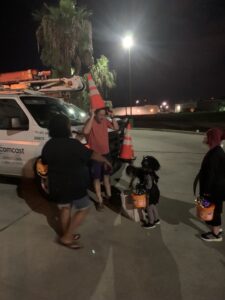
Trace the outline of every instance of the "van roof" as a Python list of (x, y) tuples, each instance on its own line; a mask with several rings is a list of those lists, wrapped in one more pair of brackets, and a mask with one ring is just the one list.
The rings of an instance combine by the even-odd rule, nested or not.
[(53, 97), (43, 94), (44, 95), (40, 94), (27, 94), (23, 93), (17, 94), (13, 93), (15, 94), (1, 94), (0, 92), (0, 100), (3, 99), (8, 98), (23, 97), (29, 98), (30, 97), (41, 98), (39, 99), (44, 98), (49, 98), (57, 100), (59, 100), (61, 99)]

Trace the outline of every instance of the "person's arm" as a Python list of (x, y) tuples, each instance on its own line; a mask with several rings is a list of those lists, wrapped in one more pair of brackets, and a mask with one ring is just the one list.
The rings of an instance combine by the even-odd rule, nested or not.
[(47, 151), (46, 143), (44, 147), (45, 148), (43, 148), (41, 156), (41, 160), (43, 164), (47, 164), (48, 162), (48, 157), (46, 149)]
[(87, 164), (89, 160), (94, 160), (103, 163), (109, 167), (111, 170), (112, 168), (112, 166), (110, 162), (103, 156), (97, 153), (92, 150), (89, 149), (82, 144), (77, 140), (74, 140), (76, 146), (75, 153), (76, 156), (78, 152), (82, 161), (86, 164)]
[(90, 134), (92, 127), (95, 115), (94, 111), (91, 111), (91, 116), (87, 122), (86, 123), (83, 129), (83, 134), (86, 136)]
[(113, 129), (117, 131), (118, 129), (119, 131), (119, 127), (118, 123), (114, 117), (112, 119)]
[(112, 169), (112, 166), (110, 162), (103, 156), (96, 152), (92, 152), (91, 159), (96, 161), (104, 163)]
[(109, 111), (108, 114), (112, 120), (112, 122), (109, 121), (111, 125), (112, 126), (108, 126), (111, 128), (115, 130), (115, 131), (119, 130), (119, 126), (118, 123), (114, 117), (114, 115), (112, 111)]
[(150, 174), (148, 174), (145, 179), (145, 185), (148, 190), (150, 190), (152, 188), (153, 184), (153, 180)]

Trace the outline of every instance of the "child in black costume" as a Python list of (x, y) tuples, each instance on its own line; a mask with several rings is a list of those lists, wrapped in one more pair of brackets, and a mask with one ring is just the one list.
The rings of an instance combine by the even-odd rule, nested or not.
[(127, 166), (127, 173), (132, 179), (130, 185), (132, 187), (133, 182), (136, 178), (139, 180), (139, 184), (145, 188), (147, 196), (148, 202), (146, 209), (148, 216), (148, 222), (142, 226), (146, 229), (151, 229), (156, 227), (155, 225), (160, 223), (157, 207), (156, 206), (159, 201), (160, 196), (160, 192), (157, 183), (158, 185), (159, 176), (155, 173), (160, 169), (160, 165), (157, 159), (151, 156), (147, 156), (143, 158), (141, 165), (143, 167), (139, 168), (132, 166)]

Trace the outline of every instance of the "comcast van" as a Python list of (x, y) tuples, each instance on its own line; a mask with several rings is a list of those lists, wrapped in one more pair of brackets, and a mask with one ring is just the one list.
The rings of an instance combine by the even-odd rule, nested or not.
[(43, 146), (49, 138), (47, 129), (49, 121), (55, 114), (63, 114), (68, 116), (72, 122), (73, 130), (77, 132), (81, 131), (83, 122), (85, 121), (86, 114), (71, 104), (69, 105), (62, 100), (45, 96), (20, 94), (7, 94), (3, 95), (0, 95), (0, 175), (34, 177), (33, 168), (36, 158), (40, 156)]
[[(82, 131), (83, 124), (87, 117), (86, 113), (71, 104), (67, 104), (62, 100), (42, 95), (35, 94), (31, 95), (27, 94), (0, 94), (0, 175), (13, 176), (22, 176), (30, 178), (35, 177), (34, 166), (37, 159), (41, 154), (43, 146), (49, 138), (47, 129), (49, 122), (54, 115), (59, 114), (67, 115), (70, 119), (72, 124), (72, 129), (75, 135)], [(120, 132), (110, 132), (109, 134), (111, 155), (112, 155), (114, 169), (117, 170), (120, 166), (120, 161), (118, 160), (118, 156), (121, 142), (123, 137), (123, 129), (125, 125), (121, 124), (121, 128)]]

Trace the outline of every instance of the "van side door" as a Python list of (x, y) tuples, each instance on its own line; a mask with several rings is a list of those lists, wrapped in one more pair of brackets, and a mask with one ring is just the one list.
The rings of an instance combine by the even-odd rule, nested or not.
[(29, 120), (27, 116), (14, 98), (5, 96), (0, 98), (0, 174), (14, 176), (20, 176), (22, 172), (23, 167), (26, 156), (27, 148), (30, 142), (32, 143), (29, 131)]

